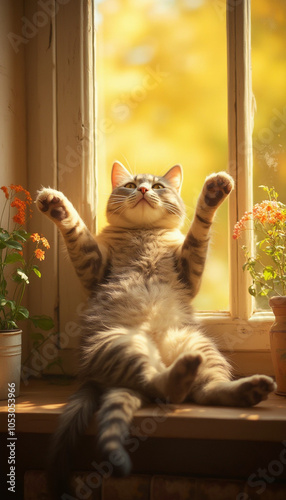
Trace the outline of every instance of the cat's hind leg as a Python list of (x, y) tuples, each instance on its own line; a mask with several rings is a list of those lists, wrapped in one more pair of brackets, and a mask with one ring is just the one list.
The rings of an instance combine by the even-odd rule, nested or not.
[(275, 390), (276, 385), (272, 378), (265, 375), (255, 375), (247, 377), (241, 378), (237, 380), (232, 380), (223, 382), (215, 380), (215, 376), (204, 383), (198, 380), (196, 385), (192, 388), (190, 396), (196, 402), (200, 404), (229, 406), (238, 407), (249, 407), (257, 404), (266, 399), (271, 392)]
[[(176, 376), (168, 380), (166, 388), (170, 401), (176, 403), (185, 400), (190, 400), (202, 405), (216, 405), (245, 407), (254, 405), (267, 398), (269, 393), (275, 390), (275, 384), (270, 377), (263, 375), (255, 375), (237, 380), (232, 380), (231, 367), (223, 355), (217, 348), (213, 341), (198, 330), (191, 330), (187, 327), (174, 332), (169, 332), (162, 344), (161, 351), (162, 359), (169, 367), (170, 374), (177, 371)], [(185, 392), (188, 387), (188, 392), (183, 400), (183, 384), (180, 385), (180, 372), (184, 372)], [(195, 362), (191, 360), (197, 360), (197, 367), (194, 371)], [(189, 358), (190, 362), (181, 362)], [(176, 388), (176, 381), (179, 382)]]
[(189, 393), (190, 389), (196, 378), (199, 367), (203, 360), (202, 356), (198, 353), (194, 352), (192, 353), (181, 354), (172, 364), (172, 365), (160, 373), (153, 377), (152, 384), (156, 386), (168, 401), (175, 404), (181, 403), (185, 400)]

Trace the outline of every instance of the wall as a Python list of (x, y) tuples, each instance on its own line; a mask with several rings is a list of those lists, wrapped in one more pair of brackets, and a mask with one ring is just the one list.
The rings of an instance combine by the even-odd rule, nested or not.
[(8, 38), (9, 33), (21, 34), (23, 10), (23, 0), (13, 0), (13, 2), (5, 1), (0, 2), (0, 107), (1, 111), (0, 130), (0, 143), (1, 161), (0, 159), (1, 186), (13, 183), (27, 185), (26, 154), (26, 143), (25, 124), (26, 120), (25, 101), (25, 82), (24, 59), (24, 49), (23, 44), (17, 54)]
[[(25, 79), (25, 49), (22, 43), (17, 52), (10, 41), (15, 36), (21, 35), (22, 25), (22, 20), (24, 9), (23, 0), (15, 0), (11, 1), (0, 1), (0, 114), (1, 118), (0, 123), (0, 185), (20, 184), (27, 188), (26, 133)], [(2, 209), (5, 198), (3, 193), (0, 193), (0, 209), (2, 214)], [(27, 346), (27, 339), (24, 335), (23, 344), (23, 351), (25, 356)]]

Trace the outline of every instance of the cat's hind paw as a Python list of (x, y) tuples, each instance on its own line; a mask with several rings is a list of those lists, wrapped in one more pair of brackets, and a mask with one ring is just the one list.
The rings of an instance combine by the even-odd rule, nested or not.
[(61, 222), (69, 216), (69, 209), (68, 205), (69, 203), (65, 196), (59, 191), (49, 188), (45, 188), (38, 192), (36, 201), (36, 205), (39, 211), (43, 213), (55, 221)]
[(191, 386), (195, 379), (197, 374), (198, 369), (203, 360), (201, 355), (195, 353), (193, 354), (185, 354), (181, 355), (171, 368), (169, 375), (166, 391), (168, 400), (172, 403), (178, 404), (183, 402), (189, 394)]
[(237, 391), (237, 401), (239, 406), (252, 406), (257, 404), (262, 401), (267, 399), (268, 395), (276, 389), (276, 384), (271, 377), (264, 375), (255, 375), (241, 379), (236, 382), (238, 384)]

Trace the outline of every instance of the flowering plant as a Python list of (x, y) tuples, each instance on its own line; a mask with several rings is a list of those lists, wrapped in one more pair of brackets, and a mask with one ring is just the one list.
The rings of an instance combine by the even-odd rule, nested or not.
[(256, 204), (250, 212), (246, 212), (242, 218), (237, 222), (234, 228), (233, 237), (235, 239), (239, 238), (243, 230), (247, 229), (247, 221), (252, 220), (256, 234), (256, 251), (255, 256), (251, 255), (246, 246), (242, 247), (244, 251), (246, 259), (243, 269), (249, 271), (253, 281), (248, 290), (251, 295), (258, 296), (286, 295), (286, 289), (286, 205), (278, 201), (278, 195), (274, 188), (270, 188), (266, 186), (260, 186), (268, 195), (268, 199)]
[[(32, 272), (40, 279), (41, 275), (39, 268), (35, 263), (36, 258), (40, 261), (45, 260), (45, 249), (49, 249), (50, 245), (45, 237), (41, 236), (37, 233), (30, 234), (24, 228), (27, 215), (31, 213), (31, 207), (32, 199), (29, 192), (19, 185), (11, 185), (8, 187), (2, 185), (1, 189), (6, 198), (0, 220), (0, 328), (3, 330), (18, 329), (17, 322), (29, 318), (35, 326), (48, 330), (53, 327), (53, 320), (47, 316), (30, 316), (28, 309), (23, 306), (22, 303), (26, 287), (29, 283), (29, 277)], [(23, 252), (25, 244), (29, 239), (35, 244), (35, 248), (30, 258), (26, 261)], [(8, 287), (8, 279), (12, 280), (13, 286), (12, 296), (8, 298), (9, 294)], [(16, 213), (12, 217), (12, 226), (10, 229), (11, 224), (10, 215), (11, 209), (16, 209)], [(5, 229), (3, 221), (6, 215)]]

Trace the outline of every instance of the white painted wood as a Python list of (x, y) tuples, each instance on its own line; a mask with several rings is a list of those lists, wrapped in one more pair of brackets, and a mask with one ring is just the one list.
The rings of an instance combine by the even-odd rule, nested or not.
[[(25, 70), (26, 84), (27, 124), (27, 144), (28, 178), (29, 189), (35, 201), (37, 190), (44, 186), (56, 186), (56, 165), (57, 147), (56, 124), (56, 69), (55, 46), (55, 17), (51, 16), (44, 12), (43, 23), (25, 45), (25, 53), (26, 66)], [(44, 314), (52, 317), (55, 322), (55, 331), (58, 331), (58, 237), (56, 229), (50, 222), (37, 211), (34, 206), (33, 215), (29, 227), (30, 231), (44, 235), (48, 240), (51, 246), (50, 250), (46, 251), (46, 260), (38, 264), (42, 275), (41, 279), (32, 275), (29, 290), (29, 305), (30, 313), (38, 315)], [(35, 0), (25, 0), (25, 17), (30, 23), (34, 24), (39, 15), (39, 3)], [(48, 359), (44, 361), (47, 365), (53, 359)]]
[[(56, 51), (57, 69), (57, 139), (58, 151), (57, 164), (58, 182), (57, 186), (72, 202), (81, 215), (88, 227), (94, 232), (95, 226), (95, 142), (94, 137), (95, 107), (93, 58), (94, 48), (92, 15), (93, 3), (82, 0), (72, 0), (66, 4), (60, 7), (56, 20), (56, 31), (57, 47)], [(76, 321), (78, 312), (85, 302), (85, 296), (81, 288), (77, 277), (61, 245), (60, 244), (59, 262), (60, 330), (65, 332), (70, 321)], [(77, 347), (79, 338), (71, 337), (66, 349)]]
[[(240, 219), (245, 212), (250, 210), (252, 206), (252, 99), (251, 68), (251, 37), (250, 0), (235, 2), (228, 0), (227, 5), (228, 69), (228, 118), (229, 140), (229, 170), (236, 182), (236, 190), (230, 201), (230, 211), (229, 222), (231, 235), (235, 222)], [(245, 243), (250, 249), (252, 242), (250, 232), (246, 232), (238, 242), (231, 239), (230, 244), (230, 306), (231, 314), (234, 319), (239, 318), (246, 320), (251, 316), (253, 309), (252, 299), (247, 290), (251, 282), (248, 273), (243, 273), (242, 268), (244, 261), (244, 256), (240, 246)]]

